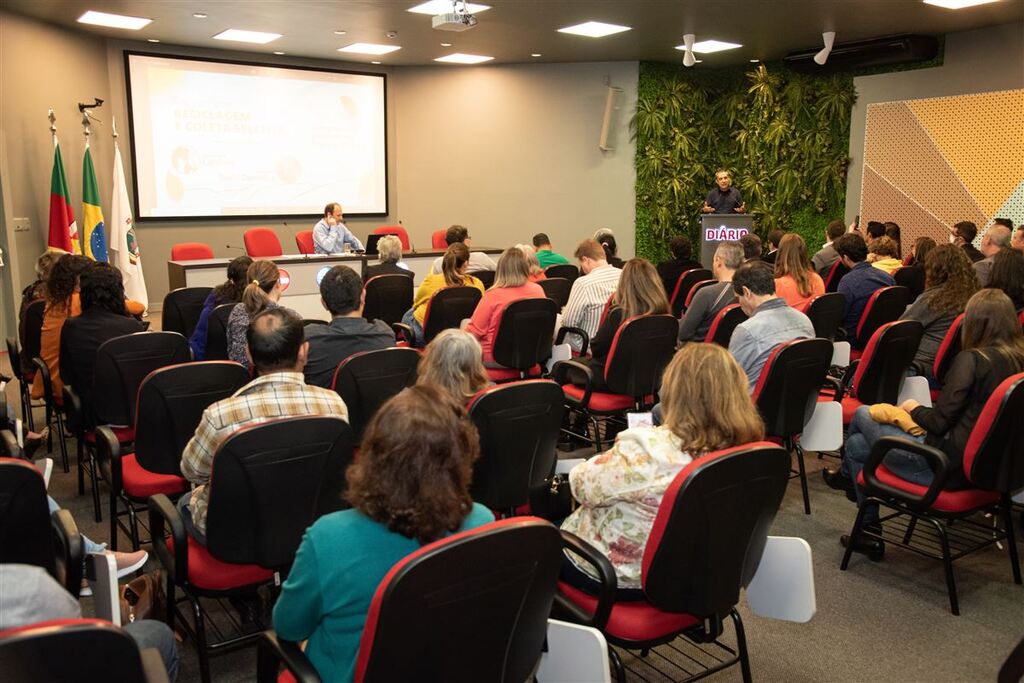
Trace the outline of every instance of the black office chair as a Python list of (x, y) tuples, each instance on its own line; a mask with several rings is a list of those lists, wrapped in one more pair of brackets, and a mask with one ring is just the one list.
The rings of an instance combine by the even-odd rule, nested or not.
[(820, 274), (823, 279), (826, 293), (832, 293), (837, 292), (839, 283), (843, 276), (851, 271), (841, 260), (837, 260)]
[(212, 361), (221, 360), (228, 360), (228, 348), (227, 331), (229, 318), (234, 308), (238, 304), (232, 303), (217, 305), (211, 313), (208, 319), (206, 344), (204, 355), (204, 360)]
[(162, 312), (162, 330), (170, 332), (177, 332), (186, 338), (190, 337), (198, 321), (207, 297), (212, 291), (212, 287), (186, 287), (170, 291), (164, 298)]
[(485, 270), (472, 273), (470, 274), (480, 280), (485, 289), (489, 289), (493, 284), (495, 279), (496, 273), (495, 271)]
[(730, 304), (718, 312), (713, 320), (704, 339), (704, 343), (715, 343), (728, 349), (733, 332), (738, 325), (747, 320), (747, 316), (742, 310), (739, 304)]
[(48, 451), (52, 452), (53, 425), (56, 421), (56, 428), (58, 444), (60, 448), (63, 470), (66, 473), (70, 471), (70, 467), (65, 436), (65, 412), (62, 403), (58, 404), (55, 399), (52, 380), (48, 366), (40, 357), (34, 357), (33, 361), (43, 389), (43, 398), (45, 406), (45, 423), (47, 427), (51, 427), (48, 438)]
[(495, 363), (503, 367), (491, 367), (485, 368), (491, 381), (499, 382), (538, 376), (542, 374), (544, 364), (550, 359), (558, 308), (555, 302), (546, 297), (515, 300), (509, 303), (500, 311), (492, 352)]
[(31, 395), (31, 381), (23, 371), (21, 353), (17, 340), (12, 337), (6, 337), (6, 345), (14, 379), (19, 382), (19, 398), (21, 405), (21, 420), (30, 430), (34, 430), (34, 419), (32, 414)]
[(844, 295), (837, 292), (833, 292), (816, 297), (810, 301), (805, 311), (814, 328), (816, 337), (823, 338), (831, 342), (835, 341), (837, 333), (845, 319), (846, 307), (846, 300)]
[(340, 395), (348, 409), (348, 416), (357, 444), (361, 439), (364, 431), (369, 422), (382, 405), (389, 399), (416, 382), (420, 353), (410, 348), (388, 348), (352, 354), (337, 366), (330, 387)]
[(364, 284), (363, 289), (365, 295), (363, 317), (369, 321), (379, 319), (390, 325), (401, 321), (403, 316), (412, 306), (414, 295), (413, 278), (399, 274), (373, 276)]
[[(462, 320), (470, 318), (482, 296), (478, 288), (467, 286), (455, 286), (440, 289), (433, 294), (427, 304), (422, 325), (424, 333), (424, 343), (428, 344), (437, 334), (446, 329), (459, 328)], [(401, 323), (392, 325), (409, 345), (414, 345), (414, 335), (409, 327)]]
[(572, 284), (570, 280), (560, 277), (550, 277), (537, 283), (544, 289), (546, 296), (554, 301), (560, 310), (565, 306), (568, 300)]
[(899, 319), (911, 302), (911, 293), (908, 288), (899, 286), (882, 287), (875, 291), (869, 299), (861, 316), (856, 331), (856, 338), (852, 340), (851, 361), (859, 358), (862, 352), (875, 332), (885, 324)]
[(544, 271), (547, 278), (563, 278), (569, 281), (570, 289), (572, 284), (580, 275), (579, 269), (576, 265), (570, 264), (556, 264), (547, 267)]
[(681, 316), (691, 289), (700, 282), (713, 279), (713, 275), (710, 270), (701, 268), (695, 268), (683, 272), (677, 280), (673, 291), (670, 295), (670, 304), (673, 315), (677, 318)]

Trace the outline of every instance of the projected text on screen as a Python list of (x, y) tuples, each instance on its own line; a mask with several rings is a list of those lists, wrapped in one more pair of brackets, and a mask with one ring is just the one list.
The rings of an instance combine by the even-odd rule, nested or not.
[(341, 201), (346, 214), (387, 214), (385, 79), (380, 75), (308, 70), (126, 53), (138, 218), (259, 217), (319, 214), (329, 201)]

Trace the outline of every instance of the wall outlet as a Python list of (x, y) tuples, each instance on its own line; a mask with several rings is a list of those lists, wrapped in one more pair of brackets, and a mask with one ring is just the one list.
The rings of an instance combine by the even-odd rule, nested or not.
[(31, 230), (31, 219), (27, 217), (15, 217), (14, 220), (14, 232), (27, 232)]

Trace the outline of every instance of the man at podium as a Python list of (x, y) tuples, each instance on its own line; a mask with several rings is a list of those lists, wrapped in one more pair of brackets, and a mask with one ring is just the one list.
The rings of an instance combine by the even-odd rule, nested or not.
[(706, 214), (716, 214), (745, 213), (746, 209), (745, 204), (738, 189), (731, 186), (731, 175), (726, 169), (718, 169), (715, 175), (716, 187), (712, 188), (706, 198), (702, 211)]

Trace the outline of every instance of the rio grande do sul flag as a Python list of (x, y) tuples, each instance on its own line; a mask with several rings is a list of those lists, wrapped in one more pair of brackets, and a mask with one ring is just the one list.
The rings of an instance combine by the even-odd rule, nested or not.
[(112, 263), (122, 274), (126, 296), (135, 301), (141, 302), (148, 307), (148, 295), (143, 275), (140, 253), (133, 226), (133, 217), (119, 147), (115, 140), (115, 152), (112, 184), (110, 249), (112, 253)]
[(78, 231), (72, 207), (61, 155), (58, 143), (54, 135), (54, 158), (51, 178), (48, 247), (71, 253), (81, 253), (78, 238)]
[(106, 262), (108, 258), (103, 216), (101, 207), (98, 187), (90, 149), (87, 143), (83, 160), (83, 224), (84, 232), (82, 244), (82, 253), (93, 260)]

